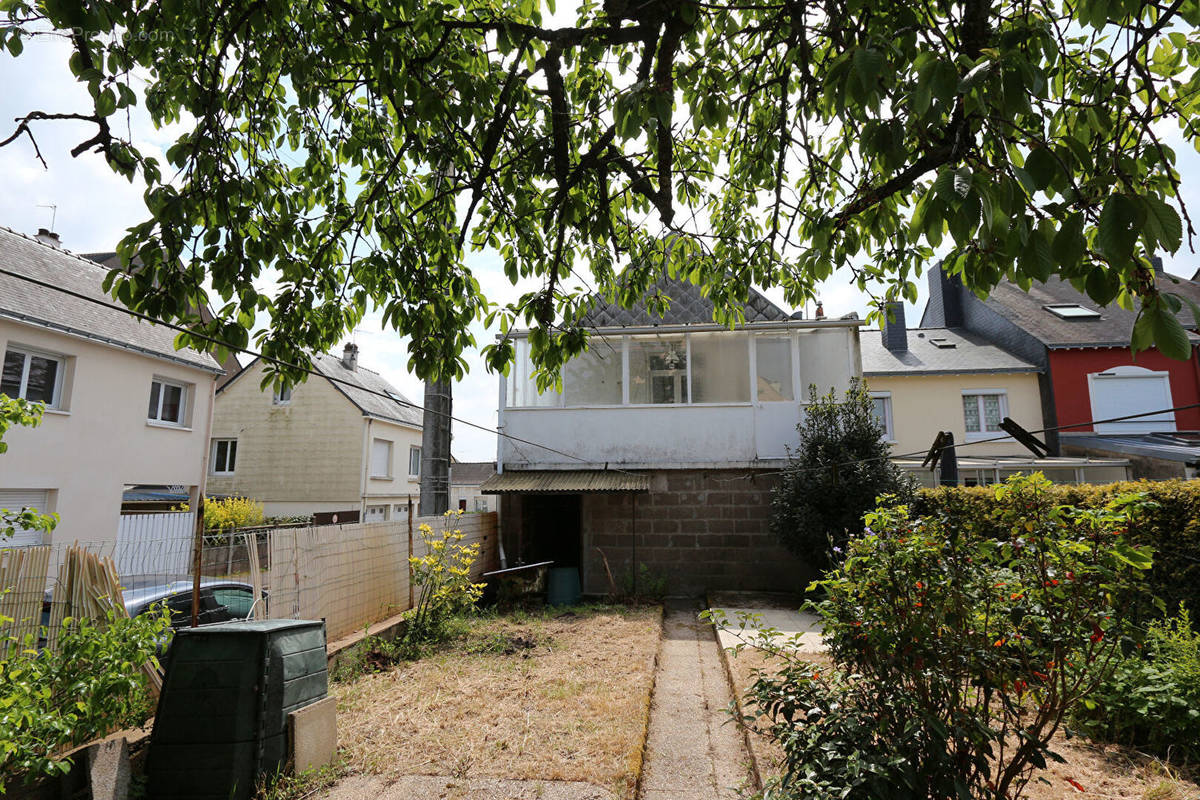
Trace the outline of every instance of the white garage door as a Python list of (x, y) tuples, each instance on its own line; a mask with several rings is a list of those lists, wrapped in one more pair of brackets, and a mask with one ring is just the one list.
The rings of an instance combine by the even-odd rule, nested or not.
[[(1088, 376), (1093, 419), (1098, 420), (1144, 413), (1172, 407), (1169, 377), (1166, 372), (1153, 372), (1139, 367), (1123, 366)], [(1174, 412), (1167, 412), (1125, 421), (1094, 425), (1096, 433), (1144, 433), (1176, 430)]]
[(375, 506), (367, 506), (365, 511), (364, 522), (381, 522), (387, 520), (387, 516), (388, 506), (384, 505), (379, 505)]
[[(17, 514), (26, 508), (44, 511), (48, 508), (48, 492), (44, 490), (0, 490), (0, 507)], [(44, 544), (42, 531), (17, 529), (13, 538), (0, 539), (0, 547), (12, 547), (39, 546)]]

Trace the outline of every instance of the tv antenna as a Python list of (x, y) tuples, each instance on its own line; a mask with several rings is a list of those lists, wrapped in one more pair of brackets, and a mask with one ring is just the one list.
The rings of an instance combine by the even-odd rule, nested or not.
[(37, 208), (44, 208), (51, 209), (52, 213), (52, 218), (49, 230), (53, 233), (55, 230), (57, 205), (53, 204), (37, 204)]

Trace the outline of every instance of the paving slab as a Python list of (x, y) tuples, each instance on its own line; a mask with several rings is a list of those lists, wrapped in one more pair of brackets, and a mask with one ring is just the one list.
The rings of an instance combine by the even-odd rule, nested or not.
[(775, 628), (779, 632), (774, 640), (793, 640), (797, 645), (798, 653), (812, 655), (826, 652), (828, 648), (823, 639), (820, 619), (810, 612), (774, 607), (736, 606), (724, 606), (716, 609), (724, 614), (725, 623), (717, 629), (721, 647), (728, 648), (748, 639), (753, 633), (748, 624), (745, 633), (741, 629), (741, 615), (746, 614), (757, 617), (759, 628)]
[(388, 778), (368, 775), (354, 775), (344, 779), (322, 796), (328, 800), (574, 800), (619, 800), (615, 794), (603, 788), (584, 782), (528, 780), (485, 778), (458, 779), (446, 776), (408, 776)]
[(668, 608), (664, 618), (663, 636), (655, 682), (639, 800), (733, 800), (751, 781), (750, 760), (742, 733), (733, 723), (728, 711), (732, 697), (712, 628), (698, 619), (698, 608)]

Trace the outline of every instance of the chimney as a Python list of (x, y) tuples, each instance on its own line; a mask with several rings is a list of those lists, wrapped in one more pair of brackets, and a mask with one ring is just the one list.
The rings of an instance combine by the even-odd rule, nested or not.
[(61, 249), (61, 241), (58, 234), (45, 228), (39, 228), (35, 238), (42, 243), (57, 249)]
[(947, 275), (943, 266), (941, 261), (927, 273), (930, 295), (927, 305), (925, 317), (922, 321), (922, 326), (955, 328), (963, 326), (962, 283), (958, 277)]
[(1160, 256), (1152, 256), (1150, 260), (1153, 270), (1156, 275), (1164, 273), (1163, 261)]
[(906, 326), (904, 306), (902, 302), (890, 302), (885, 305), (881, 331), (882, 341), (885, 348), (892, 352), (903, 352), (908, 350)]
[(814, 315), (814, 319), (819, 321), (825, 319), (825, 312), (823, 308), (823, 303), (818, 299)]
[(341, 360), (344, 367), (351, 371), (356, 371), (358, 354), (358, 346), (349, 342), (345, 347), (343, 355)]

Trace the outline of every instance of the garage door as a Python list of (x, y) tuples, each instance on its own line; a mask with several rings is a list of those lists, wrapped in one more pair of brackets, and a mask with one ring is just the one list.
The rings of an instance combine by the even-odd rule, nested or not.
[(365, 522), (381, 522), (387, 520), (387, 516), (388, 506), (384, 505), (378, 505), (374, 506), (367, 506), (366, 509), (364, 519)]
[[(1098, 420), (1143, 413), (1172, 407), (1169, 377), (1166, 372), (1153, 372), (1139, 367), (1125, 366), (1088, 376), (1093, 419)], [(1094, 425), (1096, 433), (1144, 433), (1176, 430), (1174, 412), (1167, 412), (1125, 421)]]
[[(0, 507), (16, 513), (28, 508), (44, 511), (48, 509), (48, 492), (44, 490), (0, 490)], [(0, 540), (0, 547), (29, 546), (36, 546), (44, 544), (43, 538), (44, 534), (38, 530), (31, 530), (17, 529), (13, 538)]]

